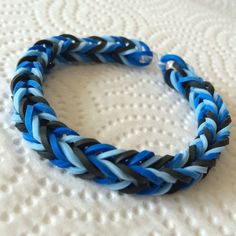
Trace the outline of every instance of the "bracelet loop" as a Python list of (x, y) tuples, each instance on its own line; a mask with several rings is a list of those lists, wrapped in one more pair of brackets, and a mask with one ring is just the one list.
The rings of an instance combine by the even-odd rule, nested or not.
[(205, 81), (195, 73), (193, 69), (183, 59), (176, 55), (168, 54), (161, 57), (159, 65), (166, 83), (189, 101), (191, 107), (195, 112), (198, 123), (198, 128), (196, 137), (185, 150), (174, 155), (159, 156), (148, 150), (139, 151), (118, 149), (111, 144), (103, 144), (95, 139), (87, 138), (82, 136), (59, 121), (55, 112), (44, 97), (42, 85), (45, 79), (45, 74), (57, 63), (79, 62), (118, 63), (133, 67), (146, 67), (153, 61), (153, 53), (145, 43), (137, 40), (114, 36), (78, 38), (69, 33), (36, 42), (18, 62), (15, 75), (11, 83), (11, 89), (13, 96), (13, 118), (17, 127), (23, 134), (24, 139), (28, 141), (30, 146), (43, 157), (48, 159), (53, 165), (65, 169), (70, 173), (81, 178), (92, 180), (111, 189), (126, 193), (134, 193), (144, 195), (154, 194), (159, 195), (175, 192), (180, 189), (186, 189), (206, 176), (217, 160), (224, 148), (229, 142), (231, 119), (225, 104), (214, 88), (211, 83)]

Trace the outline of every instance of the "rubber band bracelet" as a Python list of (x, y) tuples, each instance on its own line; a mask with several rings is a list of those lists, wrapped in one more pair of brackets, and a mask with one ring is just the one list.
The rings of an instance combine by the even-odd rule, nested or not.
[(32, 149), (38, 152), (43, 158), (47, 158), (53, 165), (65, 169), (70, 173), (84, 179), (90, 179), (113, 190), (117, 190), (123, 193), (147, 195), (161, 195), (188, 188), (206, 176), (217, 160), (224, 148), (229, 142), (231, 120), (227, 109), (221, 98), (215, 90), (211, 83), (205, 81), (194, 72), (193, 68), (178, 56), (170, 54), (165, 55), (160, 58), (160, 67), (167, 84), (187, 99), (197, 118), (198, 126), (196, 137), (185, 150), (175, 155), (160, 156), (148, 150), (139, 151), (119, 149), (109, 144), (103, 144), (95, 139), (83, 137), (59, 121), (55, 112), (44, 97), (41, 83), (45, 80), (45, 74), (58, 62), (64, 63), (75, 62), (118, 63), (133, 67), (146, 67), (152, 62), (153, 54), (145, 43), (137, 40), (114, 36), (78, 38), (69, 33), (36, 42), (25, 54), (18, 63), (14, 77), (11, 83), (14, 109), (13, 116), (16, 126), (23, 134), (24, 139), (28, 141)]

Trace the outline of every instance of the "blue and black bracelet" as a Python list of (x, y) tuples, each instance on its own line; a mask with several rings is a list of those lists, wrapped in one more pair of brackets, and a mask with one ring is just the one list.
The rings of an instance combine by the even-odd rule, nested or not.
[(103, 144), (95, 139), (82, 136), (59, 121), (55, 112), (44, 97), (42, 83), (45, 79), (45, 74), (58, 62), (66, 63), (73, 62), (118, 63), (133, 67), (146, 67), (152, 62), (153, 54), (146, 44), (137, 40), (113, 36), (78, 38), (68, 34), (65, 34), (36, 42), (18, 62), (14, 78), (11, 83), (11, 89), (13, 96), (14, 111), (13, 118), (17, 127), (23, 134), (24, 139), (28, 141), (32, 149), (38, 152), (42, 157), (47, 159), (55, 166), (65, 169), (70, 173), (84, 179), (90, 179), (113, 190), (117, 190), (123, 193), (147, 195), (161, 195), (175, 192), (181, 189), (186, 189), (206, 176), (219, 157), (225, 146), (229, 143), (230, 127), (231, 121), (229, 113), (223, 101), (214, 88), (211, 83), (205, 81), (194, 72), (193, 68), (186, 64), (184, 60), (175, 55), (165, 55), (160, 58), (160, 67), (167, 84), (178, 92), (188, 100), (196, 115), (198, 123), (197, 136), (185, 150), (175, 155), (160, 156), (148, 150), (139, 151), (119, 149), (109, 144)]

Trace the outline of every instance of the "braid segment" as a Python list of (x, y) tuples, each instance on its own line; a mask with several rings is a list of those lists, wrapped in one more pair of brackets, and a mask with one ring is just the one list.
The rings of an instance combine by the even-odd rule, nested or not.
[(111, 144), (103, 144), (95, 139), (87, 138), (82, 136), (59, 121), (54, 111), (44, 97), (42, 85), (45, 79), (45, 75), (57, 62), (64, 63), (73, 62), (120, 63), (128, 66), (143, 67), (147, 66), (151, 63), (153, 54), (145, 43), (121, 37), (112, 36), (80, 38), (71, 35), (65, 34), (36, 42), (18, 62), (15, 74), (11, 84), (14, 110), (13, 118), (17, 127), (23, 134), (24, 139), (28, 141), (30, 146), (42, 156), (47, 159), (55, 166), (65, 169), (70, 173), (81, 178), (92, 180), (111, 189), (126, 193), (132, 193), (144, 195), (161, 195), (175, 192), (180, 189), (186, 189), (206, 176), (215, 163), (225, 146), (229, 143), (230, 127), (231, 120), (226, 106), (212, 85), (195, 74), (194, 70), (179, 57), (175, 55), (166, 55), (161, 58), (161, 69), (167, 84), (178, 92), (188, 100), (191, 107), (195, 112), (198, 123), (197, 136), (185, 150), (173, 156), (171, 155), (159, 156), (148, 150), (139, 151), (118, 149)]

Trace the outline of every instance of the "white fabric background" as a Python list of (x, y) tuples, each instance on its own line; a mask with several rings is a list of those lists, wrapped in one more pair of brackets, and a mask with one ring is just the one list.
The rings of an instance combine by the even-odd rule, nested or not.
[[(22, 53), (37, 40), (43, 38), (64, 33), (69, 33), (80, 36), (99, 35), (121, 35), (142, 40), (148, 43), (152, 49), (160, 54), (169, 53), (177, 53), (194, 66), (200, 75), (213, 83), (227, 104), (231, 113), (234, 126), (236, 113), (236, 1), (218, 0), (191, 1), (179, 0), (148, 0), (144, 1), (132, 0), (98, 0), (94, 1), (84, 0), (57, 1), (43, 0), (0, 0), (0, 189), (0, 235), (15, 236), (45, 235), (80, 236), (108, 235), (149, 236), (174, 236), (191, 235), (195, 236), (216, 235), (236, 235), (236, 170), (235, 126), (232, 130), (231, 142), (213, 170), (203, 181), (187, 191), (163, 197), (137, 197), (119, 194), (105, 189), (92, 183), (75, 178), (49, 165), (47, 161), (40, 160), (37, 154), (30, 150), (19, 133), (10, 122), (11, 106), (9, 83), (17, 61)], [(196, 131), (196, 124), (193, 113), (185, 100), (165, 85), (158, 70), (153, 66), (143, 70), (132, 69), (115, 65), (87, 65), (58, 68), (51, 73), (45, 85), (46, 96), (57, 112), (61, 120), (85, 136), (94, 137), (101, 141), (111, 143), (123, 148), (151, 149), (161, 154), (168, 153), (172, 154), (185, 147), (194, 136)]]

